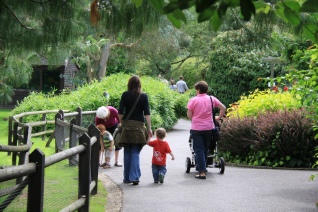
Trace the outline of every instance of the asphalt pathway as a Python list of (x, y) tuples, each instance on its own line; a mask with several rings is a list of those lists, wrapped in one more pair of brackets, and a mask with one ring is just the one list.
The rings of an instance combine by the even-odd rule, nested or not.
[[(186, 157), (191, 157), (191, 152), (188, 141), (189, 136), (190, 122), (186, 120), (181, 119), (168, 134), (166, 139), (169, 143), (172, 150), (175, 156), (175, 160), (171, 161), (171, 156), (167, 154), (167, 173), (163, 184), (154, 184), (151, 169), (152, 148), (146, 145), (141, 152), (140, 159), (142, 176), (141, 176), (139, 185), (125, 184), (122, 182), (123, 178), (123, 167), (113, 167), (109, 169), (100, 169), (100, 175), (105, 174), (121, 191), (122, 197), (121, 206), (116, 209), (117, 211), (132, 212), (156, 212), (162, 211), (185, 212), (189, 211), (194, 212), (206, 211), (239, 212), (267, 212), (271, 211), (280, 212), (309, 212), (318, 211), (315, 205), (318, 200), (318, 179), (309, 182), (310, 175), (318, 172), (316, 171), (243, 168), (226, 165), (224, 174), (220, 174), (218, 168), (208, 168), (207, 180), (195, 179), (196, 171), (192, 167), (189, 174), (185, 172), (185, 165)], [(123, 162), (123, 151), (120, 151), (120, 158)]]

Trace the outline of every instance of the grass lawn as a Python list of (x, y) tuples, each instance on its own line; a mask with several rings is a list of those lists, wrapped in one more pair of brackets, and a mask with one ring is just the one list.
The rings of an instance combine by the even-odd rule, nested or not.
[[(45, 184), (44, 191), (45, 195), (44, 202), (44, 211), (58, 211), (77, 199), (78, 177), (78, 168), (68, 166), (68, 160), (64, 160), (45, 169)], [(90, 211), (105, 211), (107, 192), (100, 180), (98, 183), (98, 194), (91, 196), (90, 203)], [(8, 141), (8, 117), (11, 111), (11, 110), (0, 109), (0, 145), (7, 145)], [(41, 137), (36, 138), (32, 138), (33, 145), (30, 152), (34, 152), (34, 149), (39, 148), (47, 156), (54, 154), (55, 148), (53, 139), (49, 147), (45, 147), (47, 140), (42, 141)], [(13, 203), (10, 204), (6, 211), (25, 211), (27, 202), (26, 195), (27, 189), (24, 189), (19, 197), (15, 199)], [(0, 152), (0, 166), (7, 165), (11, 165), (12, 156), (8, 156), (6, 152)], [(0, 190), (6, 188), (11, 184), (13, 185), (15, 181), (11, 181), (6, 183), (7, 184), (0, 183)], [(7, 196), (0, 198), (0, 204), (2, 203)]]

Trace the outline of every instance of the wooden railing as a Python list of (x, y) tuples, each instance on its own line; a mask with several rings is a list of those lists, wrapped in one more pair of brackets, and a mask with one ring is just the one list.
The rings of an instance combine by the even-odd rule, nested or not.
[[(69, 112), (69, 110), (53, 110), (41, 111), (27, 112), (19, 114), (14, 116), (10, 116), (8, 122), (8, 146), (12, 146), (16, 144), (13, 143), (14, 131), (14, 123), (18, 123), (33, 127), (41, 127), (40, 131), (34, 132), (31, 131), (30, 137), (35, 137), (42, 136), (42, 140), (45, 140), (46, 136), (50, 134), (50, 136), (46, 144), (46, 147), (48, 147), (53, 139), (55, 135), (54, 133), (54, 129), (49, 130), (48, 125), (54, 126), (54, 125), (56, 121), (56, 117), (48, 120), (47, 118), (51, 113), (54, 117), (55, 114), (61, 114), (61, 119), (63, 120), (67, 117), (74, 117), (76, 121), (76, 125), (81, 126), (83, 121), (83, 116), (86, 115), (94, 114), (97, 112), (95, 111), (82, 111), (82, 109), (81, 108), (77, 108), (75, 112)], [(25, 120), (27, 116), (33, 116), (35, 115), (42, 115), (41, 120), (39, 120), (31, 122), (26, 122), (23, 120)], [(8, 152), (9, 156), (12, 153)], [(20, 127), (18, 131), (21, 129)], [(13, 164), (11, 165), (15, 165), (17, 164)], [(14, 160), (11, 161), (14, 162)]]
[[(89, 211), (89, 195), (97, 193), (98, 166), (100, 145), (100, 131), (92, 124), (87, 128), (81, 127), (83, 115), (95, 114), (97, 111), (89, 111), (83, 112), (79, 107), (76, 112), (69, 113), (65, 113), (61, 110), (57, 111), (43, 111), (24, 113), (9, 118), (9, 128), (8, 145), (0, 145), (0, 151), (8, 152), (8, 155), (12, 153), (12, 166), (4, 167), (0, 167), (0, 182), (5, 182), (16, 178), (16, 185), (8, 189), (0, 190), (0, 197), (9, 196), (0, 205), (0, 211), (4, 210), (22, 191), (28, 185), (27, 211), (43, 211), (44, 170), (47, 167), (63, 160), (69, 159), (69, 165), (78, 165), (79, 186), (78, 191), (78, 200), (60, 211)], [(52, 133), (47, 145), (47, 147), (56, 135), (57, 126), (61, 126), (70, 130), (70, 136), (61, 138), (60, 140), (56, 139), (55, 143), (56, 153), (46, 158), (40, 149), (36, 149), (30, 155), (29, 152), (32, 146), (31, 137)], [(30, 115), (37, 115), (42, 113), (42, 120), (28, 123), (23, 123), (23, 117)], [(46, 130), (47, 124), (52, 124), (52, 120), (46, 120), (47, 114), (56, 113), (54, 120), (55, 125), (54, 130)], [(69, 149), (63, 150), (57, 147), (63, 142), (64, 146), (66, 142), (70, 142)], [(32, 126), (42, 126), (42, 132), (32, 133)], [(76, 141), (72, 140), (72, 132), (82, 135)], [(63, 120), (66, 117), (75, 117), (69, 123)], [(19, 155), (19, 161), (17, 166), (16, 159)], [(76, 155), (78, 159), (74, 162)]]
[(34, 150), (30, 155), (28, 163), (3, 169), (0, 169), (0, 182), (4, 182), (13, 179), (24, 178), (22, 182), (18, 184), (6, 199), (0, 206), (0, 211), (3, 211), (21, 192), (28, 185), (27, 211), (43, 211), (44, 189), (44, 169), (49, 166), (61, 161), (77, 155), (79, 156), (78, 169), (79, 167), (78, 175), (79, 179), (78, 200), (60, 211), (89, 211), (89, 200), (90, 194), (97, 194), (98, 170), (98, 165), (100, 145), (99, 139), (100, 132), (95, 126), (91, 125), (88, 130), (88, 134), (86, 133), (81, 136), (79, 140), (79, 145), (70, 149), (57, 153), (46, 158), (43, 152), (39, 149)]

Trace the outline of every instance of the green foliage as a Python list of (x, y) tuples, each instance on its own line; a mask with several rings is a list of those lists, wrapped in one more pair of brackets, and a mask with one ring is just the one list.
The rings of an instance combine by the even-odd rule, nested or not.
[(167, 14), (168, 18), (173, 24), (175, 27), (179, 28), (182, 26), (182, 22), (187, 23), (187, 18), (183, 11), (195, 8), (198, 18), (199, 23), (204, 21), (211, 22), (212, 27), (216, 32), (220, 27), (227, 11), (233, 11), (233, 9), (239, 8), (240, 12), (237, 16), (244, 21), (248, 21), (252, 19), (252, 16), (257, 16), (264, 13), (269, 13), (274, 9), (276, 16), (293, 26), (299, 27), (302, 32), (304, 33), (307, 38), (316, 42), (318, 41), (317, 33), (318, 29), (317, 22), (313, 19), (309, 19), (305, 21), (302, 18), (301, 14), (316, 13), (317, 11), (317, 0), (311, 0), (301, 1), (301, 5), (299, 0), (277, 1), (269, 3), (260, 1), (244, 0), (229, 0), (225, 1), (221, 0), (207, 1), (201, 1), (185, 0), (181, 2), (177, 2), (174, 0), (165, 1), (161, 0), (159, 1), (151, 0), (150, 3), (160, 12)]
[(229, 41), (226, 37), (220, 36), (215, 42), (218, 48), (210, 54), (210, 70), (207, 74), (206, 79), (214, 93), (226, 106), (238, 100), (240, 96), (258, 88), (262, 90), (268, 87), (263, 81), (259, 80), (260, 78), (269, 76), (269, 66), (261, 60), (264, 53), (258, 51), (245, 49), (245, 47), (236, 45), (234, 40)]
[[(81, 87), (79, 87), (77, 91), (68, 92), (64, 92), (56, 96), (54, 96), (53, 92), (50, 94), (37, 93), (33, 92), (21, 102), (18, 105), (12, 112), (12, 114), (19, 114), (23, 112), (59, 109), (75, 111), (77, 107), (81, 107), (83, 111), (92, 111), (105, 104), (106, 100), (103, 96), (103, 92), (107, 91), (110, 95), (109, 104), (117, 108), (118, 108), (122, 93), (127, 90), (127, 85), (130, 75), (120, 74), (116, 74), (105, 78), (100, 82), (95, 81), (90, 84), (86, 84)], [(152, 116), (152, 126), (154, 129), (160, 127), (171, 129), (179, 118), (185, 116), (186, 112), (186, 105), (188, 98), (186, 95), (182, 95), (169, 89), (166, 84), (149, 77), (141, 77), (142, 86), (143, 92), (148, 94)]]
[(75, 21), (71, 21), (75, 16), (75, 9), (80, 8), (83, 1), (76, 1), (72, 0), (68, 1), (48, 1), (44, 2), (30, 1), (23, 1), (13, 0), (8, 2), (0, 1), (0, 25), (1, 33), (0, 48), (3, 48), (8, 51), (35, 50), (46, 48), (48, 46), (53, 47), (60, 42), (66, 42), (72, 37), (73, 33), (78, 28), (73, 28)]
[[(0, 64), (0, 102), (5, 104), (11, 102), (12, 100), (11, 98), (14, 93), (13, 88), (17, 88), (23, 85), (28, 83), (32, 73), (33, 72), (32, 63), (39, 61), (35, 54), (24, 54), (22, 53), (17, 56), (8, 55), (4, 54), (3, 57), (5, 57), (4, 64), (1, 66)], [(2, 56), (0, 52), (0, 61)], [(1, 53), (1, 48), (0, 51)]]
[[(291, 67), (289, 72), (283, 79), (288, 81), (289, 83), (293, 85), (293, 91), (296, 95), (300, 96), (302, 104), (309, 112), (309, 116), (314, 122), (314, 130), (318, 130), (318, 101), (317, 103), (318, 95), (318, 86), (317, 82), (318, 72), (318, 68), (317, 64), (318, 58), (318, 48), (317, 50), (318, 45), (314, 45), (313, 47), (305, 51), (302, 57), (294, 58), (296, 64), (303, 63), (309, 64), (307, 68), (303, 70), (296, 70)], [(318, 133), (315, 137), (318, 138)]]
[(269, 112), (273, 112), (277, 111), (282, 110), (296, 109), (301, 107), (301, 102), (295, 98), (291, 92), (275, 92), (268, 90), (263, 91), (255, 90), (254, 92), (250, 92), (249, 96), (241, 96), (240, 100), (234, 104), (230, 105), (233, 107), (227, 109), (227, 117), (238, 117), (242, 118), (247, 117), (256, 117), (260, 114), (264, 114)]
[(226, 153), (228, 161), (232, 161), (254, 166), (287, 167), (312, 167), (316, 160), (312, 156), (315, 152), (315, 148), (318, 144), (318, 140), (314, 138), (314, 133), (312, 129), (312, 121), (305, 117), (309, 114), (304, 110), (298, 109), (293, 109), (291, 110), (277, 111), (258, 115), (257, 117), (231, 118), (223, 122), (221, 129), (221, 139), (218, 143), (219, 150)]
[(112, 36), (117, 35), (121, 32), (127, 35), (134, 37), (139, 37), (143, 32), (147, 30), (151, 27), (156, 26), (158, 22), (160, 13), (156, 10), (146, 1), (113, 1), (101, 0), (99, 3), (99, 7), (100, 21), (98, 27), (102, 27), (108, 35)]
[[(72, 57), (72, 61), (80, 68), (80, 72), (76, 74), (76, 75), (73, 81), (76, 86), (86, 84), (84, 83), (89, 83), (93, 80), (98, 79), (100, 68), (100, 58), (104, 49), (103, 49), (106, 44), (111, 45), (111, 41), (109, 39), (99, 38), (90, 35), (84, 39), (81, 37), (73, 44), (71, 53)], [(111, 48), (111, 52), (108, 59), (107, 64), (107, 75), (119, 73), (129, 73), (133, 72), (133, 66), (129, 62), (129, 58), (128, 56), (129, 52), (126, 48), (118, 47), (114, 47), (116, 48)], [(119, 35), (118, 41), (123, 38)]]
[[(176, 82), (178, 81), (181, 74), (184, 78), (185, 83), (186, 82), (189, 89), (195, 88), (194, 87), (195, 83), (196, 83), (201, 80), (205, 80), (206, 71), (208, 64), (203, 62), (198, 58), (189, 58), (179, 67), (173, 71), (168, 75), (169, 79), (174, 79), (175, 83)], [(171, 67), (175, 68), (175, 65)]]
[(171, 68), (171, 62), (174, 61), (181, 52), (181, 47), (179, 43), (182, 37), (180, 31), (173, 28), (169, 22), (165, 19), (160, 19), (160, 28), (154, 30), (150, 30), (143, 33), (140, 40), (138, 41), (137, 45), (132, 48), (130, 52), (130, 60), (133, 61), (138, 59), (142, 62), (137, 61), (141, 69), (140, 71), (145, 70), (144, 74), (148, 74), (152, 76), (157, 76), (160, 74), (165, 76), (170, 72)]

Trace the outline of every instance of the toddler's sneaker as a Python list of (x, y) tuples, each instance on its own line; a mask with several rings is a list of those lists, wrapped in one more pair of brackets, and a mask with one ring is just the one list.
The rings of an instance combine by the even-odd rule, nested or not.
[(164, 182), (164, 175), (161, 173), (159, 173), (159, 182), (162, 183)]

